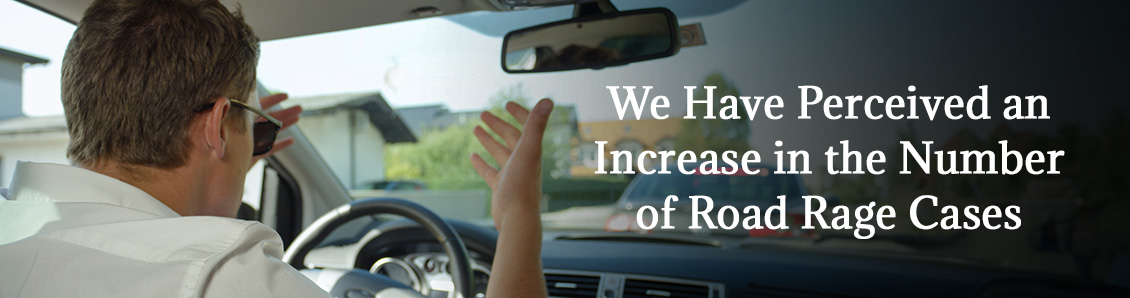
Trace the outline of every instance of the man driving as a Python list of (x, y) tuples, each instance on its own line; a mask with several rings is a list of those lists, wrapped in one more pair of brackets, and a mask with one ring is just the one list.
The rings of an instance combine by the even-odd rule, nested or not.
[[(0, 201), (0, 297), (283, 297), (328, 296), (324, 291), (280, 259), (283, 249), (279, 234), (262, 223), (233, 219), (241, 200), (246, 174), (255, 162), (294, 143), (293, 139), (275, 140), (278, 132), (296, 123), (302, 108), (295, 107), (268, 113), (263, 111), (286, 99), (286, 95), (256, 97), (257, 38), (238, 12), (232, 13), (217, 0), (179, 0), (161, 1), (95, 0), (79, 22), (63, 58), (62, 97), (70, 140), (67, 154), (74, 166), (19, 162), (9, 190)], [(477, 155), (470, 162), (493, 190), (491, 211), (499, 234), (488, 297), (546, 297), (540, 262), (541, 229), (538, 209), (541, 139), (553, 103), (543, 99), (531, 111), (510, 103), (506, 108), (523, 126), (522, 131), (485, 112), (482, 120), (504, 140), (498, 143), (481, 127), (473, 132), (499, 163), (499, 168), (492, 167)]]

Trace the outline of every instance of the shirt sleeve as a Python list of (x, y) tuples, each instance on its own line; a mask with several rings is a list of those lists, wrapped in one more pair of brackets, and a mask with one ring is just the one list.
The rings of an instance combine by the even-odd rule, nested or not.
[(281, 259), (282, 247), (281, 239), (275, 231), (264, 225), (257, 223), (249, 225), (225, 253), (217, 257), (207, 278), (203, 293), (204, 298), (221, 297), (329, 297), (329, 294)]

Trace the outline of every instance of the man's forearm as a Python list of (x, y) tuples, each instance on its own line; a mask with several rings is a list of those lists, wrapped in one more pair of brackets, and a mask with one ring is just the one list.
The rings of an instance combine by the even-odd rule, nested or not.
[(488, 284), (487, 296), (495, 298), (502, 297), (546, 297), (547, 293), (541, 263), (542, 230), (539, 211), (535, 204), (533, 208), (520, 208), (523, 210), (509, 210), (508, 214), (500, 221), (499, 234), (495, 258), (492, 268), (492, 275)]
[(547, 297), (547, 292), (540, 258), (542, 239), (539, 199), (542, 195), (540, 189), (541, 144), (543, 135), (553, 104), (549, 99), (543, 99), (536, 104), (532, 112), (514, 103), (507, 103), (507, 110), (521, 122), (525, 119), (522, 132), (486, 111), (481, 117), (486, 125), (503, 137), (507, 145), (501, 144), (480, 127), (473, 133), (499, 163), (501, 170), (493, 168), (476, 153), (471, 156), (472, 165), (490, 186), (493, 192), (491, 204), (492, 216), (499, 231), (499, 235), (487, 295), (491, 297)]

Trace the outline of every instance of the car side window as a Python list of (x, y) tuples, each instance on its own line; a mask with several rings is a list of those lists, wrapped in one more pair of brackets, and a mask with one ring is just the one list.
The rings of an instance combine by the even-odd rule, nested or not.
[(259, 161), (249, 170), (245, 182), (241, 206), (237, 214), (237, 218), (247, 220), (258, 220), (261, 218), (260, 213), (263, 202), (263, 194), (265, 170), (265, 161)]

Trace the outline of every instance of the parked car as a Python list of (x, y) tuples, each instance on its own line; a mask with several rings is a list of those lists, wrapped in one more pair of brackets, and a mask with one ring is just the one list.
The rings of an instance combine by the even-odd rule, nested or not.
[(390, 191), (420, 191), (429, 189), (424, 183), (415, 181), (392, 180), (390, 181), (380, 181), (368, 183), (364, 185), (363, 189), (381, 190)]
[[(606, 223), (605, 230), (610, 232), (631, 231), (642, 233), (668, 233), (722, 235), (764, 237), (781, 236), (811, 237), (815, 231), (798, 229), (803, 222), (803, 197), (808, 193), (800, 176), (796, 174), (774, 173), (777, 168), (767, 164), (750, 165), (750, 170), (758, 173), (751, 175), (741, 170), (723, 167), (718, 170), (734, 174), (705, 174), (697, 169), (691, 174), (676, 173), (661, 175), (636, 175), (616, 204), (616, 210)], [(767, 227), (748, 229), (740, 227), (720, 228), (719, 210), (725, 205), (734, 206), (738, 212), (722, 216), (721, 221), (740, 220), (745, 216), (744, 209), (753, 205), (759, 210), (762, 226), (766, 226), (765, 219), (779, 225), (778, 215), (791, 229), (771, 229)], [(640, 207), (647, 206), (657, 209), (668, 205), (676, 209), (669, 214), (664, 214), (673, 229), (662, 229), (658, 226), (646, 230), (639, 225)], [(784, 208), (773, 215), (768, 213), (771, 207), (783, 204)], [(701, 229), (690, 229), (692, 219), (697, 219)], [(644, 213), (643, 223), (651, 221), (650, 213)], [(704, 196), (710, 198), (708, 208), (706, 199), (695, 199), (691, 196)], [(707, 218), (716, 228), (707, 228)], [(670, 195), (678, 201), (666, 203)], [(782, 201), (778, 196), (785, 196)]]

